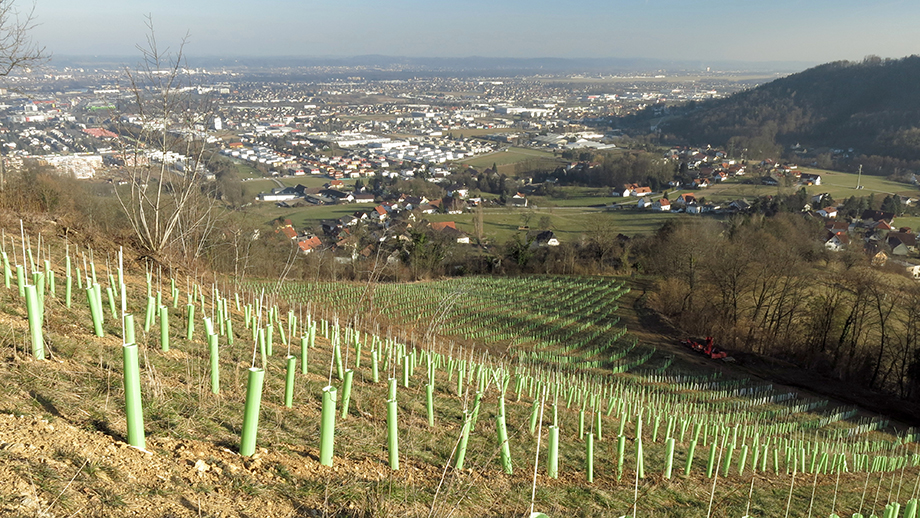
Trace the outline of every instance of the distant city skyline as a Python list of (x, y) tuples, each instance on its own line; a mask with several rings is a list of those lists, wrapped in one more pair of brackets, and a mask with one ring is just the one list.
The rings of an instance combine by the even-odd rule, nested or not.
[[(36, 0), (34, 38), (56, 55), (139, 55), (136, 46), (146, 44), (145, 15), (151, 14), (160, 46), (175, 49), (185, 34), (189, 34), (185, 50), (187, 56), (267, 57), (272, 56), (341, 57), (371, 54), (417, 57), (493, 57), (634, 58), (712, 61), (773, 61), (820, 62), (861, 59), (868, 55), (898, 58), (920, 52), (920, 43), (910, 36), (920, 24), (920, 2), (898, 0), (876, 3), (852, 0), (779, 0), (758, 2), (715, 0), (626, 0), (618, 2), (587, 0), (565, 3), (538, 0), (486, 0), (373, 2), (366, 0), (341, 0), (337, 2), (206, 0), (182, 1)], [(21, 11), (31, 6), (22, 1)]]

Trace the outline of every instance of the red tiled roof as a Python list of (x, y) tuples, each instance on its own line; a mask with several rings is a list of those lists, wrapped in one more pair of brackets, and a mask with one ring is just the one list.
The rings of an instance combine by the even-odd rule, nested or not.
[(87, 128), (82, 131), (96, 138), (117, 138), (116, 134), (102, 128)]
[(285, 226), (280, 229), (280, 232), (290, 239), (294, 239), (297, 237), (297, 233), (293, 228), (289, 226)]
[(437, 231), (441, 231), (446, 228), (450, 228), (456, 230), (455, 222), (451, 221), (446, 222), (436, 222), (431, 224), (432, 229)]
[(316, 236), (314, 236), (309, 239), (301, 241), (297, 244), (302, 251), (307, 252), (321, 245), (321, 240)]

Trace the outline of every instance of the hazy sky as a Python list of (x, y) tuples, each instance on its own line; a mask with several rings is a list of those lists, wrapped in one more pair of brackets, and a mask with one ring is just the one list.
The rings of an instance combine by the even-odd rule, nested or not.
[(823, 62), (843, 59), (856, 60), (870, 54), (896, 58), (920, 52), (920, 3), (916, 0), (873, 1), (869, 0), (560, 0), (335, 0), (35, 0), (35, 12), (40, 25), (33, 31), (37, 40), (58, 55), (136, 55), (135, 45), (145, 42), (145, 14), (152, 14), (160, 44), (175, 46), (184, 34), (190, 34), (185, 53), (191, 56), (348, 56), (370, 54), (422, 57), (608, 57), (692, 60), (794, 61)]

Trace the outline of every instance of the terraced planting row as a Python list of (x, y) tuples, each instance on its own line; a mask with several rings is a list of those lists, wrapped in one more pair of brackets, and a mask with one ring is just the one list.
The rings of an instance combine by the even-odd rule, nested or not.
[[(116, 412), (124, 416), (123, 435), (132, 446), (145, 449), (148, 434), (186, 434), (175, 416), (187, 414), (188, 405), (215, 405), (196, 417), (195, 438), (222, 452), (231, 444), (239, 457), (252, 458), (261, 449), (306, 452), (296, 461), (331, 475), (337, 467), (374, 458), (392, 480), (412, 471), (426, 474), (396, 500), (406, 514), (482, 516), (499, 499), (519, 513), (542, 511), (559, 516), (580, 510), (601, 515), (715, 515), (748, 516), (875, 514), (916, 517), (920, 460), (914, 430), (894, 431), (882, 417), (856, 417), (856, 410), (751, 380), (683, 370), (666, 358), (652, 368), (627, 374), (650, 361), (656, 350), (640, 345), (617, 323), (616, 302), (628, 289), (621, 280), (556, 277), (503, 279), (479, 278), (406, 285), (281, 284), (267, 283), (239, 291), (145, 271), (143, 281), (130, 284), (123, 266), (96, 265), (89, 251), (74, 253), (61, 243), (35, 254), (26, 238), (2, 250), (5, 289), (0, 289), (3, 304), (28, 317), (28, 349), (34, 360), (16, 383), (39, 383), (49, 355), (62, 362), (90, 352), (124, 387)], [(70, 321), (88, 335), (86, 341), (66, 346), (57, 321), (48, 329), (44, 317)], [(478, 346), (435, 340), (435, 332), (506, 347), (510, 354), (493, 356)], [(340, 483), (368, 489), (382, 481), (339, 478)], [(207, 390), (192, 391), (195, 364)]]
[[(357, 315), (363, 321), (384, 320), (390, 324), (402, 326), (421, 336), (438, 335), (483, 345), (487, 348), (498, 346), (509, 351), (510, 355), (535, 364), (545, 363), (568, 368), (608, 368), (619, 373), (640, 365), (655, 352), (642, 348), (619, 322), (617, 300), (628, 292), (624, 281), (598, 278), (545, 277), (500, 278), (479, 277), (417, 284), (389, 284), (372, 286), (340, 283), (316, 283), (307, 285), (285, 284), (278, 293), (295, 303), (317, 305), (327, 315)], [(254, 284), (252, 290), (275, 285)], [(627, 359), (637, 346), (641, 349)]]

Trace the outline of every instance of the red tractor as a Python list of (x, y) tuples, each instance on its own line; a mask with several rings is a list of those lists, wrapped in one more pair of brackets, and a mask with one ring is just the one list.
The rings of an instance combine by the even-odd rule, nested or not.
[(712, 337), (706, 337), (706, 338), (703, 344), (691, 339), (683, 340), (681, 344), (690, 348), (695, 351), (705, 355), (712, 359), (721, 359), (727, 357), (727, 352), (716, 347)]

